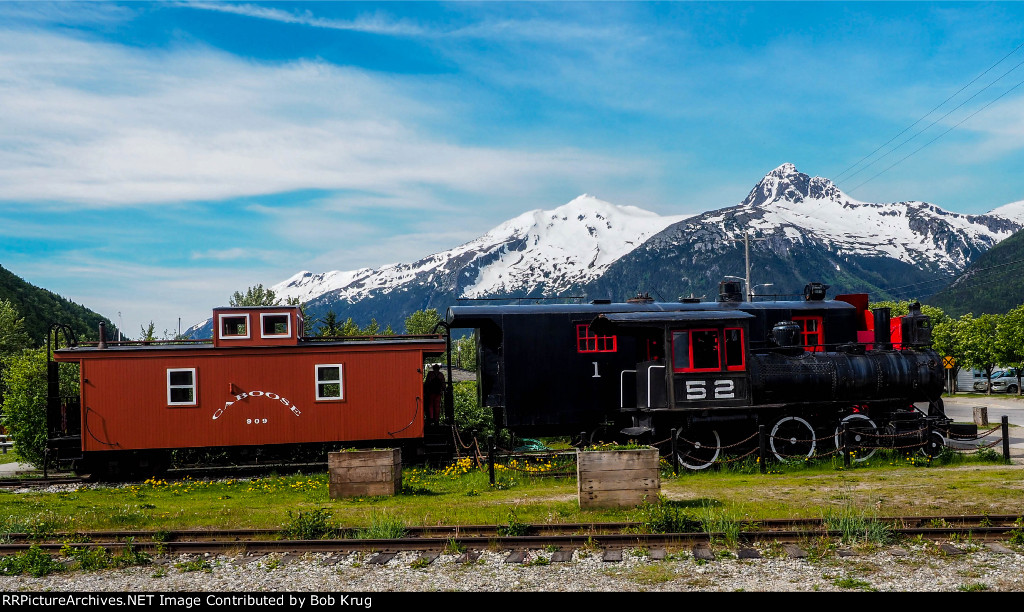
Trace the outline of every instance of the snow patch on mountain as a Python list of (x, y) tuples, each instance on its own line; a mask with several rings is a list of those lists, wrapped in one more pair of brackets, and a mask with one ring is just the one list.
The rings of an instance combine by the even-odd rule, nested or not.
[[(762, 234), (781, 233), (792, 242), (799, 235), (807, 235), (820, 240), (840, 255), (886, 256), (917, 266), (930, 263), (947, 272), (962, 270), (979, 247), (983, 250), (1011, 235), (1020, 227), (1020, 221), (1004, 215), (1014, 223), (1004, 223), (985, 215), (966, 215), (949, 212), (927, 202), (867, 203), (851, 198), (826, 178), (809, 176), (798, 171), (794, 165), (786, 163), (768, 173), (737, 207), (702, 221), (719, 223), (724, 231), (726, 218), (743, 218), (746, 228)], [(1024, 205), (1020, 215), (1024, 219)]]
[(1024, 200), (1020, 200), (996, 208), (985, 214), (1005, 218), (1020, 224), (1024, 225)]
[(666, 227), (685, 219), (685, 215), (663, 216), (632, 206), (615, 205), (585, 194), (553, 210), (532, 210), (503, 223), (476, 239), (450, 250), (430, 255), (416, 262), (393, 264), (374, 269), (317, 273), (303, 271), (271, 288), (281, 298), (296, 297), (305, 302), (328, 293), (335, 300), (353, 302), (374, 295), (384, 294), (411, 283), (450, 283), (461, 297), (541, 293), (551, 295), (597, 278), (614, 262)]

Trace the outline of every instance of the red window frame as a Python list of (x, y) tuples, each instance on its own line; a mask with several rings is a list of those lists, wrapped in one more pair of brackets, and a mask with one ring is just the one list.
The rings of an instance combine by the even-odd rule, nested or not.
[[(726, 327), (723, 332), (727, 332), (735, 330), (739, 332), (740, 348), (740, 362), (737, 366), (729, 363), (729, 353), (727, 346), (724, 353), (726, 369), (728, 371), (745, 371), (745, 341), (743, 328), (739, 327)], [(726, 336), (723, 346), (728, 342), (728, 338)]]
[[(801, 325), (801, 335), (802, 343), (807, 350), (813, 352), (824, 352), (824, 341), (823, 316), (794, 316), (793, 320)], [(809, 323), (814, 323), (816, 329), (809, 331)]]
[[(698, 328), (672, 331), (672, 341), (673, 371), (681, 373), (731, 371), (745, 371), (745, 335), (742, 327), (728, 327), (723, 329), (711, 328)], [(715, 332), (714, 338), (717, 344), (716, 349), (719, 366), (710, 368), (693, 368), (693, 336), (694, 332)], [(740, 362), (737, 364), (729, 362), (726, 346), (726, 331), (739, 331), (740, 351)], [(684, 367), (677, 367), (675, 363), (676, 348), (675, 346), (677, 334), (686, 333), (686, 352), (688, 360), (688, 365)]]
[[(714, 372), (722, 370), (722, 335), (720, 330), (715, 328), (694, 328), (683, 330), (674, 330), (672, 338), (672, 354), (675, 355), (675, 331), (686, 332), (687, 344), (688, 366), (683, 368), (677, 368), (673, 359), (673, 372)], [(697, 368), (693, 367), (694, 360), (693, 349), (693, 337), (696, 332), (715, 332), (714, 336), (716, 343), (715, 351), (718, 355), (718, 366), (709, 368)]]
[(617, 351), (617, 335), (609, 335), (601, 336), (591, 333), (589, 324), (576, 324), (577, 338), (577, 353), (609, 353)]

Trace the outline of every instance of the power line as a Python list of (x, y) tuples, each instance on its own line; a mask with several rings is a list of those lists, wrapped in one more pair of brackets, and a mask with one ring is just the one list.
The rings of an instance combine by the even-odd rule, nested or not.
[(1002, 94), (969, 115), (962, 120), (920, 147), (902, 158), (888, 167), (856, 186), (851, 191), (855, 190), (896, 166), (926, 147), (933, 143), (943, 136), (959, 126), (1020, 86), (1024, 84), (1024, 80), (1022, 80)]
[[(837, 175), (832, 179), (837, 182), (844, 175), (851, 170), (859, 165), (864, 161), (869, 158), (895, 140), (911, 129), (926, 118), (962, 92), (989, 72), (1023, 47), (1024, 47), (1024, 42), (1023, 42), (991, 66), (977, 76), (954, 93), (948, 97), (942, 102), (919, 119), (886, 142), (864, 157), (859, 160), (851, 166), (847, 168)], [(999, 80), (997, 79), (991, 83), (974, 95), (972, 98), (976, 96)], [(905, 143), (900, 143), (902, 144), (893, 149), (894, 152), (897, 149)], [(857, 171), (859, 172), (869, 166), (867, 166)], [(928, 126), (930, 128), (935, 122)], [(1012, 72), (1012, 69), (1005, 74)], [(925, 128), (922, 132), (928, 129), (929, 128)], [(971, 99), (969, 97), (968, 101)], [(1016, 65), (1014, 69), (1017, 67)], [(954, 111), (957, 109), (953, 109)], [(962, 106), (963, 104), (959, 105)], [(942, 118), (938, 119), (941, 120)]]
[[(965, 105), (986, 90), (1019, 67), (1024, 63), (1024, 59), (1015, 66), (974, 94), (915, 134), (911, 136), (883, 155), (849, 176), (848, 178), (855, 176), (898, 150), (904, 145), (916, 138), (947, 117)], [(936, 140), (953, 129), (951, 128), (928, 143), (900, 160), (888, 168), (879, 173), (883, 173), (892, 167)], [(1017, 86), (1009, 90), (970, 115), (968, 119), (1011, 91)], [(876, 175), (860, 184), (858, 187), (875, 178)], [(953, 127), (956, 127), (967, 120), (965, 119)]]

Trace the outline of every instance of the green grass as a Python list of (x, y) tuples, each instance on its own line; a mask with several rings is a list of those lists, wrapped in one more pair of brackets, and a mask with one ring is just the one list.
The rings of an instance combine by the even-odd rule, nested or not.
[(23, 461), (16, 451), (10, 450), (6, 453), (0, 453), (0, 464), (5, 464), (21, 462)]
[(845, 470), (828, 462), (780, 468), (767, 475), (735, 468), (662, 477), (662, 502), (637, 508), (580, 510), (574, 478), (543, 478), (544, 471), (565, 471), (566, 465), (543, 464), (506, 466), (498, 470), (498, 486), (489, 485), (486, 468), (465, 460), (441, 470), (407, 469), (403, 472), (404, 493), (391, 497), (330, 499), (327, 474), (267, 477), (249, 480), (195, 481), (151, 481), (127, 486), (58, 492), (0, 493), (0, 541), (9, 533), (30, 533), (38, 537), (53, 533), (108, 529), (137, 529), (159, 531), (194, 528), (262, 528), (293, 529), (294, 537), (321, 538), (337, 529), (397, 531), (407, 526), (450, 524), (496, 524), (518, 532), (531, 523), (638, 521), (650, 532), (715, 531), (731, 542), (737, 537), (740, 521), (780, 517), (845, 518), (850, 538), (873, 539), (871, 520), (875, 516), (945, 514), (1019, 514), (1019, 500), (1024, 488), (1024, 466), (993, 463), (922, 464), (919, 459), (892, 461), (882, 459), (872, 465)]

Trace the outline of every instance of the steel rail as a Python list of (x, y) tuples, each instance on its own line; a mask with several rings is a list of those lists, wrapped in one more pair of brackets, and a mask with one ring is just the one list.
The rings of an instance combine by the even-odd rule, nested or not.
[[(235, 550), (263, 554), (286, 552), (303, 553), (319, 552), (326, 553), (425, 551), (443, 551), (454, 546), (461, 550), (534, 550), (552, 547), (566, 549), (586, 547), (612, 549), (689, 546), (725, 540), (725, 533), (687, 533), (645, 534), (629, 533), (486, 537), (482, 536), (463, 536), (452, 538), (429, 537), (389, 539), (283, 540), (236, 540), (151, 542), (116, 541), (70, 543), (48, 542), (41, 543), (27, 542), (0, 544), (0, 554), (12, 554), (24, 551), (34, 546), (53, 554), (60, 553), (65, 547), (94, 549), (100, 547), (113, 551), (125, 550), (129, 545), (138, 550), (162, 554), (216, 554)], [(978, 541), (992, 541), (1004, 539), (1013, 527), (939, 528), (892, 529), (893, 535), (948, 540), (966, 536)], [(738, 540), (745, 543), (764, 541), (796, 543), (806, 540), (810, 536), (840, 538), (844, 533), (837, 529), (813, 534), (800, 530), (740, 532)]]
[[(282, 529), (254, 528), (237, 528), (233, 529), (197, 529), (148, 531), (138, 530), (115, 530), (64, 532), (47, 534), (17, 533), (4, 534), (5, 539), (16, 541), (26, 540), (72, 542), (77, 539), (88, 541), (116, 541), (130, 538), (138, 542), (154, 542), (163, 543), (228, 539), (252, 541), (278, 539), (285, 537)], [(869, 520), (915, 535), (936, 530), (971, 530), (976, 533), (989, 529), (1004, 529), (1023, 528), (1021, 515), (959, 515), (948, 516), (882, 517)], [(612, 533), (636, 535), (643, 529), (643, 522), (591, 522), (590, 523), (522, 524), (519, 529), (531, 536), (563, 536), (578, 535), (589, 536)], [(783, 534), (790, 532), (806, 535), (829, 534), (828, 520), (819, 518), (792, 518), (742, 521), (738, 523), (741, 534)], [(441, 538), (498, 537), (510, 527), (502, 525), (448, 525), (444, 526), (411, 526), (405, 528), (406, 538)], [(336, 534), (345, 540), (355, 539), (361, 528), (352, 527), (336, 529)]]

